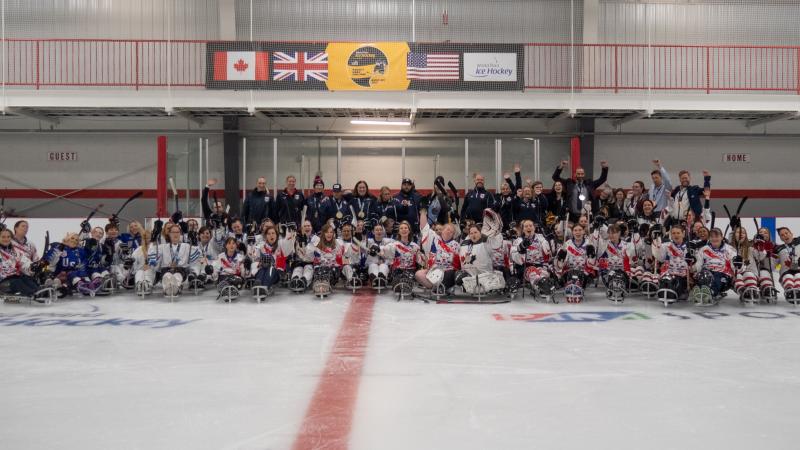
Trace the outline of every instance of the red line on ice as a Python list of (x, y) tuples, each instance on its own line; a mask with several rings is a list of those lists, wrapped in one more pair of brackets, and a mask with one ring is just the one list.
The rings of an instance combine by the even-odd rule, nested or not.
[(328, 359), (293, 446), (293, 450), (320, 449), (347, 449), (354, 411), (373, 314), (375, 296), (372, 292), (354, 295), (341, 326), (331, 353)]

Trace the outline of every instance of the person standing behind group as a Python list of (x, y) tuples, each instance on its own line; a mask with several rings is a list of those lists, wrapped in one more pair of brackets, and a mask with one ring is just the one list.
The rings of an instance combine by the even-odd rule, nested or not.
[(400, 204), (401, 208), (397, 209), (398, 217), (398, 221), (408, 221), (412, 226), (415, 233), (419, 232), (419, 204), (421, 199), (421, 195), (415, 189), (413, 181), (408, 178), (403, 178), (401, 185), (401, 189), (399, 193), (394, 196)]
[(248, 193), (243, 206), (243, 219), (246, 224), (256, 224), (258, 227), (265, 219), (274, 219), (275, 213), (275, 203), (266, 185), (266, 179), (260, 176), (257, 180), (257, 187)]
[(296, 178), (292, 175), (286, 176), (286, 188), (279, 192), (277, 198), (277, 222), (284, 224), (294, 223), (296, 225), (301, 224), (301, 215), (305, 200), (303, 193), (296, 189)]
[(462, 220), (470, 219), (477, 223), (483, 222), (483, 211), (488, 208), (494, 208), (495, 204), (495, 198), (493, 194), (485, 189), (485, 178), (481, 173), (475, 173), (474, 180), (475, 187), (468, 192), (464, 200), (464, 203), (460, 215)]
[(570, 217), (569, 220), (576, 223), (586, 204), (592, 205), (593, 195), (595, 190), (606, 182), (608, 174), (608, 165), (606, 161), (601, 161), (600, 164), (602, 169), (600, 177), (596, 180), (589, 179), (585, 179), (585, 170), (581, 167), (576, 168), (574, 178), (561, 178), (561, 173), (569, 162), (563, 159), (560, 164), (556, 168), (552, 176), (553, 181), (560, 181), (564, 186), (569, 197), (568, 208)]
[(656, 214), (661, 214), (664, 209), (668, 207), (669, 203), (670, 193), (672, 190), (671, 180), (667, 171), (662, 165), (659, 159), (653, 160), (653, 162), (656, 168), (651, 172), (651, 176), (653, 183), (647, 194), (647, 198), (653, 201), (654, 205), (654, 210)]

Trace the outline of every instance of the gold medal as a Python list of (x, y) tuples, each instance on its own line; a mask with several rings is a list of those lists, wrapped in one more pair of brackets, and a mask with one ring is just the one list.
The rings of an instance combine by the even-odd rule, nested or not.
[(338, 219), (342, 219), (343, 215), (341, 211), (340, 211), (336, 213), (336, 218)]
[(358, 218), (361, 219), (363, 219), (365, 216), (364, 212), (362, 211), (361, 210), (358, 214)]

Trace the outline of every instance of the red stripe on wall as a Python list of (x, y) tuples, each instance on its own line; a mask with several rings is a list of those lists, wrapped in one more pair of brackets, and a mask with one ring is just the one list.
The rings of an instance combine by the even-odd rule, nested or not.
[[(157, 193), (155, 189), (86, 189), (42, 188), (42, 190), (30, 189), (6, 189), (0, 190), (0, 196), (9, 199), (44, 199), (56, 196), (64, 196), (71, 199), (127, 199), (139, 190), (143, 190), (144, 194), (142, 198), (149, 199), (157, 199)], [(737, 199), (747, 196), (751, 199), (800, 199), (800, 189), (712, 189), (712, 201), (719, 199)], [(197, 198), (199, 193), (198, 189), (189, 189), (190, 198)], [(221, 199), (224, 195), (224, 189), (211, 190), (216, 193)], [(416, 191), (423, 195), (429, 194), (432, 189), (420, 189)], [(179, 189), (179, 198), (186, 198), (186, 191)], [(380, 191), (370, 190), (376, 197)], [(463, 196), (465, 190), (459, 190), (459, 195)], [(399, 190), (393, 189), (391, 194), (396, 194)], [(311, 190), (304, 190), (304, 194), (310, 194)], [(332, 194), (328, 189), (325, 194)]]

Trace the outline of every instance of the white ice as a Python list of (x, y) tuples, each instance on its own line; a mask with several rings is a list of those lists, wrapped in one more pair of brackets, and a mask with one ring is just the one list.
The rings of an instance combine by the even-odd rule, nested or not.
[[(702, 309), (683, 304), (667, 310), (651, 301), (632, 299), (617, 307), (594, 294), (582, 305), (540, 304), (528, 299), (497, 305), (443, 305), (396, 301), (387, 293), (377, 298), (348, 448), (362, 450), (393, 449), (795, 449), (800, 439), (800, 356), (800, 309), (784, 303), (744, 308), (730, 297), (718, 308)], [(217, 303), (210, 292), (199, 298), (189, 295), (172, 304), (158, 298), (141, 301), (132, 296), (72, 300), (49, 307), (0, 304), (0, 449), (291, 449), (352, 296), (343, 291), (324, 301), (283, 293), (260, 305), (244, 298), (232, 305)], [(598, 311), (639, 313), (601, 322), (565, 322), (595, 317), (585, 313)], [(554, 322), (514, 320), (519, 314), (581, 312), (556, 316)], [(148, 320), (95, 326), (101, 319)], [(154, 319), (200, 320), (164, 328), (169, 322)], [(64, 321), (98, 320), (73, 327)]]

